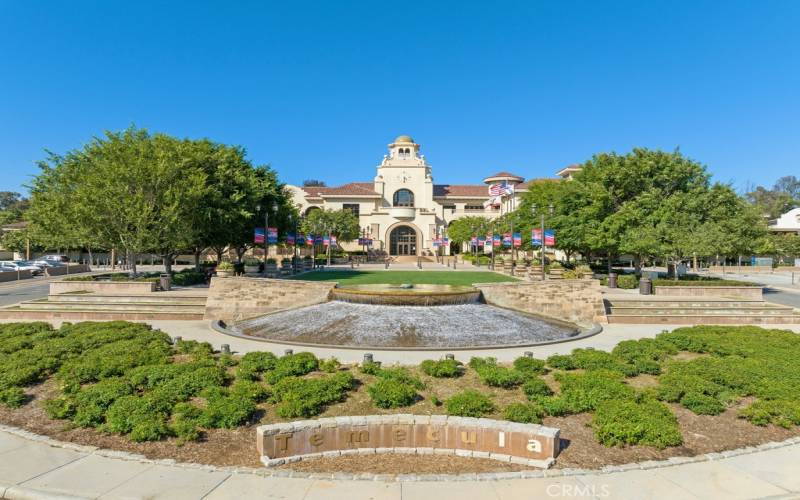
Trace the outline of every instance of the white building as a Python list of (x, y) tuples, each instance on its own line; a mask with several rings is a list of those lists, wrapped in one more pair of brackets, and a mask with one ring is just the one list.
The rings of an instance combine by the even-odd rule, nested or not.
[(800, 234), (800, 208), (795, 208), (777, 218), (769, 221), (769, 230), (778, 233), (793, 233)]
[[(350, 209), (357, 215), (366, 237), (373, 239), (373, 249), (386, 251), (389, 255), (432, 255), (434, 251), (433, 241), (451, 221), (466, 216), (481, 216), (492, 219), (514, 209), (531, 182), (559, 181), (560, 179), (526, 180), (522, 177), (506, 172), (500, 172), (485, 178), (481, 184), (462, 185), (434, 184), (432, 168), (420, 152), (420, 145), (407, 135), (401, 135), (388, 145), (388, 152), (378, 166), (375, 178), (370, 182), (353, 182), (335, 187), (306, 187), (288, 186), (302, 215), (314, 209)], [(514, 194), (500, 198), (489, 196), (489, 185), (504, 183), (513, 187)], [(356, 249), (358, 245), (351, 243), (348, 249)], [(575, 169), (567, 171), (570, 177)]]

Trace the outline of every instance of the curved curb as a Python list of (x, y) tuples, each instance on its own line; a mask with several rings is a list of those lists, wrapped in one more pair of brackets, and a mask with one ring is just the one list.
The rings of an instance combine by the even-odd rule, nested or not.
[(504, 345), (469, 346), (449, 347), (445, 346), (425, 347), (399, 347), (363, 345), (359, 346), (323, 344), (280, 340), (261, 338), (239, 333), (229, 329), (223, 320), (215, 320), (210, 323), (210, 328), (215, 331), (236, 338), (276, 345), (285, 345), (323, 349), (361, 350), (384, 351), (442, 352), (461, 351), (515, 349), (565, 343), (589, 338), (602, 332), (603, 328), (599, 323), (595, 323), (590, 327), (583, 330), (575, 335), (564, 338), (531, 343)]
[[(149, 459), (141, 455), (60, 441), (14, 427), (0, 424), (0, 430), (21, 438), (55, 447), (86, 453), (106, 458), (133, 461), (156, 465), (170, 466), (179, 468), (239, 474), (249, 474), (267, 477), (297, 478), (317, 480), (343, 480), (392, 482), (451, 481), (479, 481), (612, 474), (635, 470), (645, 470), (670, 467), (686, 464), (713, 461), (777, 449), (800, 444), (800, 435), (780, 442), (769, 442), (753, 447), (749, 447), (688, 457), (672, 457), (666, 460), (603, 466), (599, 469), (584, 469), (574, 468), (539, 470), (527, 470), (515, 472), (453, 474), (414, 474), (330, 473), (308, 473), (284, 469), (277, 469), (242, 467), (223, 467), (192, 463), (178, 462), (172, 459)], [(5, 488), (5, 498), (76, 498), (14, 485), (0, 484), (0, 492)], [(22, 496), (7, 496), (15, 492)]]

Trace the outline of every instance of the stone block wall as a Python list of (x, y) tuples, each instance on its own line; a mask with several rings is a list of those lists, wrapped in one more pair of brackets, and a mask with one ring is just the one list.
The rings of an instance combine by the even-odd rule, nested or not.
[(238, 277), (225, 278), (215, 277), (211, 279), (204, 318), (229, 322), (244, 320), (281, 310), (303, 307), (327, 301), (329, 294), (335, 283), (325, 282)]
[(83, 264), (69, 264), (68, 266), (45, 268), (45, 273), (47, 277), (56, 276), (62, 276), (80, 273), (83, 273), (91, 271), (90, 266)]
[(489, 304), (570, 322), (583, 326), (588, 326), (593, 323), (607, 323), (599, 281), (595, 280), (545, 280), (547, 281), (480, 284), (475, 285), (483, 294), (485, 300)]
[(0, 272), (0, 282), (4, 282), (15, 281), (19, 279), (27, 279), (32, 277), (31, 271), (27, 270), (22, 271), (16, 271)]
[(725, 298), (748, 300), (763, 300), (763, 288), (759, 286), (657, 286), (653, 288), (656, 296), (692, 297)]
[(126, 295), (147, 294), (155, 292), (156, 288), (156, 283), (152, 282), (146, 282), (124, 281), (120, 282), (108, 281), (55, 281), (50, 283), (49, 290), (50, 295), (79, 292), (89, 292), (101, 294), (118, 294)]
[(394, 414), (396, 415), (349, 416), (300, 421), (261, 426), (257, 428), (257, 448), (265, 465), (273, 466), (302, 459), (358, 454), (390, 453), (428, 455), (452, 455), (490, 459), (546, 468), (550, 466), (560, 451), (559, 429), (533, 424), (526, 424), (480, 418), (433, 415)]

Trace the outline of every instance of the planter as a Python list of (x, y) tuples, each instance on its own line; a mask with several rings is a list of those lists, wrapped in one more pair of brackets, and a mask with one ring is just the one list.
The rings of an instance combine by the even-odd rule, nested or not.
[(156, 288), (156, 282), (114, 281), (56, 281), (50, 283), (49, 295), (54, 295), (75, 292), (92, 292), (108, 294), (138, 294), (155, 292)]
[(728, 298), (750, 300), (763, 300), (763, 287), (755, 286), (709, 286), (705, 287), (701, 286), (655, 286), (654, 291), (655, 295), (663, 296), (686, 297), (707, 297)]
[(234, 275), (234, 271), (232, 270), (217, 270), (216, 272), (216, 276), (219, 277), (223, 278), (228, 277), (233, 277)]
[(563, 275), (564, 269), (562, 268), (551, 268), (549, 272), (549, 278), (552, 279), (563, 279)]
[(244, 269), (245, 274), (258, 274), (259, 272), (260, 266), (258, 265), (246, 265), (245, 264)]

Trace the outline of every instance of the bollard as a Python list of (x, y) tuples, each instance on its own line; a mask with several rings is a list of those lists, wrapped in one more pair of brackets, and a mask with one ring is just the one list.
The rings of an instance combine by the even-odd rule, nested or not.
[(231, 354), (230, 344), (221, 344), (220, 349), (222, 354), (229, 355)]
[(454, 354), (450, 353), (446, 353), (448, 354), (445, 354), (445, 359), (452, 360), (454, 360)]
[(365, 364), (374, 362), (373, 354), (371, 353), (365, 353), (363, 356), (363, 363)]
[(525, 351), (523, 355), (527, 358), (531, 358), (533, 357), (533, 353), (530, 351)]
[(457, 266), (457, 259), (458, 258), (454, 259), (453, 264), (453, 269), (455, 270)]
[(293, 349), (285, 349), (284, 351), (284, 355), (287, 356), (291, 356), (293, 353)]
[(608, 278), (608, 288), (615, 289), (617, 288), (617, 274), (615, 273), (609, 273)]

